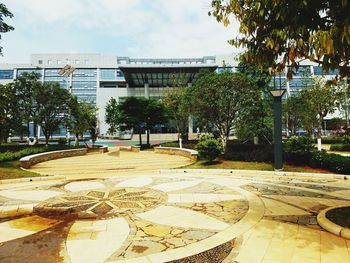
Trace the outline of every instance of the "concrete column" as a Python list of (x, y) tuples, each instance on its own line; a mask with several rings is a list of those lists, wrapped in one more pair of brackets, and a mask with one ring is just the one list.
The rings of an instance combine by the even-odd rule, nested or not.
[(188, 123), (188, 133), (193, 133), (193, 120), (192, 116), (189, 116)]
[[(191, 133), (193, 133), (193, 120), (192, 116), (189, 116), (188, 125), (188, 131), (189, 135)], [(187, 85), (188, 87), (192, 87), (192, 83), (190, 81)]]
[(39, 125), (37, 125), (37, 135), (38, 141), (40, 138), (41, 130), (41, 126)]
[(144, 90), (145, 88), (144, 93), (145, 98), (147, 98), (148, 100), (149, 96), (149, 84), (147, 83), (144, 84)]

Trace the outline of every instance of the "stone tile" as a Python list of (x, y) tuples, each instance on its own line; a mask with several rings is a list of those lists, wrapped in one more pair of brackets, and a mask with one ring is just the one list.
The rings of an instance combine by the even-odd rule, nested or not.
[(60, 221), (52, 219), (43, 218), (38, 216), (32, 216), (30, 217), (26, 217), (18, 219), (15, 219), (11, 221), (0, 223), (0, 243), (20, 238), (37, 233), (38, 232), (44, 230), (53, 226), (59, 223)]
[(52, 197), (54, 197), (62, 194), (62, 192), (55, 191), (41, 190), (37, 190), (33, 191), (1, 191), (0, 194), (2, 196), (13, 199), (17, 199), (35, 201), (42, 201)]
[(139, 177), (137, 178), (131, 179), (124, 181), (121, 182), (117, 184), (116, 183), (116, 187), (141, 187), (146, 186), (151, 184), (153, 180), (149, 177)]
[(63, 187), (67, 190), (74, 192), (82, 191), (87, 190), (91, 190), (104, 188), (107, 186), (99, 182), (84, 181), (80, 182), (75, 182), (69, 183)]
[[(96, 262), (96, 263), (105, 261), (113, 252), (119, 248), (126, 239), (129, 234), (129, 226), (125, 219), (119, 218), (104, 220), (105, 226), (99, 224), (95, 226), (92, 221), (90, 226), (86, 225), (87, 221), (78, 221), (74, 223), (69, 232), (67, 239), (67, 251), (72, 263), (79, 262)], [(84, 247), (84, 253), (80, 250)]]
[(153, 186), (151, 188), (162, 191), (166, 192), (170, 192), (174, 191), (191, 187), (197, 185), (203, 181), (200, 180), (191, 180), (186, 181), (183, 181), (170, 183), (166, 183)]

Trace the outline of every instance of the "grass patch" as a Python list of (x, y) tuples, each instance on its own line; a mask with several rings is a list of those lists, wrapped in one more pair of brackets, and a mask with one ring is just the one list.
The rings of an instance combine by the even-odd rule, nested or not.
[[(191, 169), (226, 169), (247, 170), (253, 170), (272, 171), (274, 170), (273, 165), (269, 163), (259, 162), (251, 162), (237, 161), (222, 160), (211, 163), (207, 163), (206, 161), (198, 161), (182, 168)], [(321, 173), (333, 173), (329, 171), (321, 169), (316, 169), (306, 166), (296, 166), (285, 164), (284, 167), (284, 171), (289, 172), (298, 172)]]
[(41, 175), (35, 173), (20, 169), (20, 162), (18, 161), (11, 161), (9, 162), (0, 162), (0, 180), (5, 179), (12, 179), (30, 177), (36, 177)]

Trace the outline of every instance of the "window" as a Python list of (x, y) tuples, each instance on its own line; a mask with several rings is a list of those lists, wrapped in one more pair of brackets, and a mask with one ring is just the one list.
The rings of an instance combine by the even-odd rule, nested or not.
[(43, 60), (38, 60), (38, 64), (43, 64)]
[(13, 70), (0, 70), (0, 79), (13, 79)]
[(116, 80), (116, 70), (114, 69), (101, 69), (100, 74), (101, 80)]
[(61, 60), (57, 60), (57, 64), (59, 65), (63, 63), (62, 62)]
[(50, 65), (52, 64), (52, 61), (50, 60), (48, 60), (47, 64)]
[(79, 60), (75, 60), (75, 64), (80, 64), (80, 61)]

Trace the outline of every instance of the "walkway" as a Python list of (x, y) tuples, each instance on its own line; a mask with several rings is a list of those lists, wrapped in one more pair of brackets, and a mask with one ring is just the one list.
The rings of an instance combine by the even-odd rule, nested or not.
[(144, 151), (136, 153), (135, 152), (121, 151), (119, 156), (116, 155), (116, 148), (110, 148), (110, 152), (105, 154), (93, 153), (83, 156), (58, 159), (37, 164), (30, 169), (31, 171), (46, 175), (60, 175), (65, 176), (70, 179), (89, 178), (100, 178), (124, 174), (133, 175), (156, 172), (160, 169), (180, 167), (192, 163), (189, 159), (181, 156), (158, 154), (151, 151)]
[[(123, 174), (119, 171), (108, 172), (107, 167), (118, 157), (107, 155), (93, 155), (63, 159), (41, 164), (34, 168), (54, 172), (53, 165), (57, 165), (60, 174), (69, 174), (69, 167), (84, 166), (80, 171), (89, 171), (86, 176), (93, 176), (97, 179), (43, 181), (15, 184), (0, 185), (0, 262), (112, 262), (129, 263), (171, 262), (175, 263), (200, 262), (213, 263), (217, 262), (262, 263), (309, 263), (350, 262), (350, 240), (346, 240), (324, 231), (317, 225), (316, 216), (318, 212), (329, 206), (350, 205), (350, 181), (328, 178), (257, 175), (254, 171), (244, 174), (235, 172), (229, 173), (221, 171), (167, 170), (154, 172), (155, 167), (145, 170), (142, 177), (139, 172), (154, 160), (170, 159), (175, 156), (164, 156), (151, 153), (144, 154), (148, 161), (142, 160), (143, 153), (131, 153), (123, 165), (137, 166), (137, 176)], [(73, 170), (73, 176), (78, 178), (78, 170)], [(177, 161), (167, 163), (172, 167)]]

